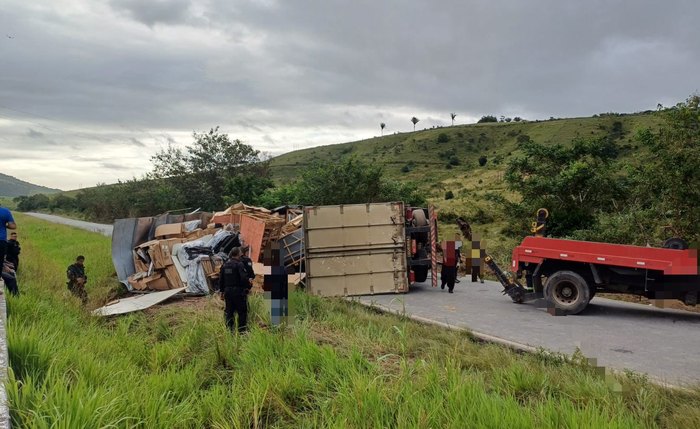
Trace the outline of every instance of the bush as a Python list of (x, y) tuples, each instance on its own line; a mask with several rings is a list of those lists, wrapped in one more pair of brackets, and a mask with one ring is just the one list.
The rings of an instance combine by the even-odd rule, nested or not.
[(410, 172), (411, 171), (411, 167), (407, 164), (408, 165), (404, 165), (401, 169), (401, 172), (406, 173)]
[(485, 166), (487, 162), (487, 157), (484, 155), (483, 155), (479, 157), (478, 162), (481, 167)]
[(471, 218), (475, 224), (488, 224), (493, 222), (494, 220), (494, 216), (480, 208), (478, 208), (475, 214)]
[(531, 141), (531, 139), (529, 135), (525, 134), (522, 134), (517, 137), (516, 142), (519, 144), (526, 143), (530, 141)]
[(459, 159), (455, 156), (451, 156), (449, 160), (449, 164), (455, 166), (459, 165), (460, 163)]
[(495, 116), (491, 115), (485, 115), (480, 118), (477, 123), (493, 123), (498, 122), (498, 120)]
[(444, 198), (445, 200), (449, 200), (454, 198), (454, 195), (452, 191), (450, 190), (445, 193), (445, 197)]
[(449, 137), (446, 133), (441, 133), (438, 135), (437, 142), (440, 143), (445, 143), (449, 142), (450, 138)]

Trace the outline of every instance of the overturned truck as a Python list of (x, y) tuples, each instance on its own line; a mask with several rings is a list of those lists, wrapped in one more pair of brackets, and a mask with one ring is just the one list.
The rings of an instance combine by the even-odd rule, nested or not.
[(437, 224), (434, 213), (432, 217), (429, 209), (407, 207), (401, 202), (377, 203), (305, 207), (303, 223), (307, 290), (313, 294), (323, 296), (345, 296), (408, 292), (410, 283), (425, 281), (429, 271), (436, 271), (435, 251), (437, 236)]
[(434, 211), (422, 208), (405, 207), (402, 202), (358, 204), (296, 208), (284, 207), (272, 211), (239, 203), (222, 212), (180, 215), (166, 214), (158, 216), (115, 220), (112, 241), (112, 256), (119, 280), (130, 290), (163, 290), (186, 287), (186, 292), (206, 294), (214, 288), (219, 268), (226, 259), (226, 255), (231, 248), (243, 244), (251, 244), (251, 257), (257, 265), (256, 273), (262, 272), (263, 252), (267, 245), (280, 250), (280, 259), (289, 274), (294, 273), (301, 279), (305, 273), (308, 292), (322, 296), (342, 296), (408, 292), (410, 283), (425, 281), (432, 270), (434, 283), (437, 269), (435, 254), (437, 235), (437, 223)]

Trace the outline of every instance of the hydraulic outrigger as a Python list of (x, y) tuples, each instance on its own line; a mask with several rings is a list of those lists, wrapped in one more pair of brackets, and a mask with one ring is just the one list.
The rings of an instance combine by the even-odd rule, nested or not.
[[(504, 272), (490, 255), (486, 254), (483, 261), (494, 274), (503, 287), (503, 294), (510, 296), (513, 302), (518, 303), (522, 303), (542, 298), (544, 293), (536, 291), (528, 283), (528, 287), (523, 286), (511, 273)], [(538, 209), (536, 221), (532, 223), (531, 231), (535, 236), (542, 237), (545, 235), (546, 220), (549, 214), (546, 209)], [(464, 237), (471, 241), (472, 239), (472, 233), (470, 225), (463, 218), (458, 218), (457, 223)]]

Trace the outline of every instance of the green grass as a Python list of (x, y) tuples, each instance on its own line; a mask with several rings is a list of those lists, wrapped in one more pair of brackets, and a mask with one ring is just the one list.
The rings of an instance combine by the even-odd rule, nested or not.
[(0, 196), (0, 206), (2, 206), (10, 209), (11, 210), (15, 210), (16, 206), (15, 202), (14, 202), (12, 197), (8, 197)]
[[(620, 428), (661, 427), (700, 427), (700, 390), (683, 391), (663, 389), (636, 375), (603, 379), (579, 358), (568, 359), (547, 355), (521, 355), (499, 346), (476, 343), (467, 334), (415, 323), (405, 318), (377, 313), (359, 305), (339, 300), (323, 300), (296, 292), (292, 297), (297, 320), (282, 330), (255, 328), (243, 338), (224, 331), (220, 301), (205, 297), (186, 303), (179, 301), (143, 312), (110, 319), (93, 318), (65, 289), (65, 268), (78, 252), (87, 255), (89, 309), (100, 305), (117, 288), (110, 259), (109, 238), (18, 215), (24, 239), (20, 298), (8, 297), (8, 337), (11, 368), (7, 385), (13, 426), (41, 428), (115, 427), (164, 428), (348, 427), (355, 428), (402, 427), (485, 427), (550, 428), (607, 427)], [(262, 299), (251, 299), (252, 325), (267, 321)]]

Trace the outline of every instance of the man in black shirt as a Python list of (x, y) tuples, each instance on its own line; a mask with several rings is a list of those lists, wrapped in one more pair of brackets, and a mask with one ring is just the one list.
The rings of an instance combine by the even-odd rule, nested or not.
[(241, 247), (234, 247), (229, 254), (229, 260), (221, 267), (219, 279), (219, 284), (220, 296), (225, 302), (225, 320), (229, 329), (234, 333), (236, 314), (237, 318), (238, 333), (247, 331), (247, 314), (248, 310), (247, 295), (252, 286), (245, 266), (241, 261)]
[(19, 242), (17, 240), (17, 233), (13, 231), (10, 235), (10, 238), (7, 242), (6, 251), (6, 255), (5, 259), (9, 262), (13, 264), (15, 272), (18, 270), (19, 262), (19, 255), (21, 250)]
[(68, 280), (67, 284), (68, 288), (76, 297), (80, 298), (84, 305), (87, 301), (87, 294), (85, 290), (85, 285), (87, 282), (87, 277), (85, 273), (85, 268), (84, 263), (85, 257), (81, 255), (76, 258), (76, 262), (67, 268), (67, 274)]

